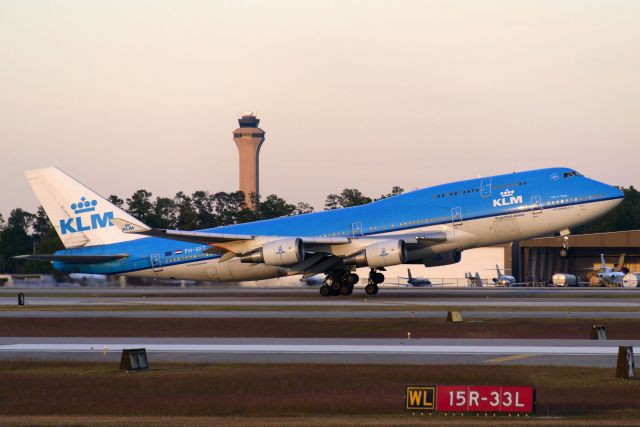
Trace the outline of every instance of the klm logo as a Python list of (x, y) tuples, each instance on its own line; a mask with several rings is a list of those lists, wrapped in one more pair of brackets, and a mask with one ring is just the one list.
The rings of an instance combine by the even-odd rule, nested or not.
[(389, 255), (389, 254), (386, 249), (387, 248), (382, 248), (380, 253), (379, 254), (380, 257), (384, 257)]
[(102, 214), (98, 213), (94, 213), (90, 215), (80, 215), (83, 214), (87, 214), (96, 210), (97, 200), (88, 200), (83, 196), (78, 203), (72, 203), (71, 208), (76, 215), (76, 218), (64, 219), (60, 219), (60, 224), (61, 234), (89, 231), (95, 229), (104, 228), (113, 226), (110, 220), (114, 218), (114, 212), (106, 212)]
[(514, 190), (506, 190), (500, 193), (501, 198), (493, 200), (493, 207), (499, 207), (512, 205), (519, 204), (523, 204), (523, 199), (521, 195), (517, 196), (514, 196)]

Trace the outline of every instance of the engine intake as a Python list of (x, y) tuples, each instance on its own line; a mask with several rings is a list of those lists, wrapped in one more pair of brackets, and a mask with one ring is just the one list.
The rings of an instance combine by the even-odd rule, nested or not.
[(385, 240), (367, 246), (364, 250), (348, 257), (342, 261), (346, 264), (360, 266), (368, 266), (372, 268), (378, 268), (406, 263), (407, 257), (406, 243), (402, 240)]
[(285, 239), (275, 240), (267, 243), (252, 253), (241, 258), (241, 262), (246, 263), (262, 263), (275, 266), (283, 266), (295, 264), (304, 260), (305, 254), (304, 244), (300, 238), (289, 238)]

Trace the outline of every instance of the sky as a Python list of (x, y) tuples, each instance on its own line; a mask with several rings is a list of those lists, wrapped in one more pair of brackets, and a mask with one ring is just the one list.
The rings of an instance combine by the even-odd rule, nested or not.
[(116, 194), (124, 199), (143, 187), (157, 196), (171, 196), (178, 192), (238, 190), (238, 157), (232, 134), (241, 112), (256, 111), (267, 134), (261, 153), (261, 193), (276, 194), (291, 202), (305, 201), (322, 210), (325, 195), (354, 187), (372, 196), (387, 193), (396, 184), (408, 190), (456, 180), (552, 166), (570, 166), (588, 176), (614, 185), (639, 186), (640, 116), (640, 1), (472, 1), (275, 1), (55, 1), (3, 0), (0, 4), (0, 212), (6, 217), (15, 206), (33, 211), (38, 204), (21, 171), (55, 165), (104, 196)]

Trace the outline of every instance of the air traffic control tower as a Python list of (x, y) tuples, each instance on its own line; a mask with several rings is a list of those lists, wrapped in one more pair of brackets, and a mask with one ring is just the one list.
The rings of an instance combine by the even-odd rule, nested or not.
[[(265, 138), (265, 132), (258, 127), (260, 121), (254, 113), (244, 113), (238, 120), (239, 124), (239, 128), (233, 131), (233, 136), (239, 152), (239, 189), (244, 192), (248, 206), (253, 210), (255, 200), (259, 193), (259, 152)], [(254, 198), (250, 197), (254, 194)]]

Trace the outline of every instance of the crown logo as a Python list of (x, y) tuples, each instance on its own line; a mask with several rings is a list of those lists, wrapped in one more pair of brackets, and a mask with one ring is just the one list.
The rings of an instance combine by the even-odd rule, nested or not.
[(508, 189), (504, 191), (499, 194), (503, 197), (508, 197), (513, 196), (514, 192), (514, 190), (508, 190)]
[(71, 207), (75, 214), (79, 214), (87, 212), (95, 211), (95, 207), (97, 204), (97, 200), (92, 200), (90, 201), (85, 198), (87, 197), (82, 196), (79, 203), (71, 203)]

